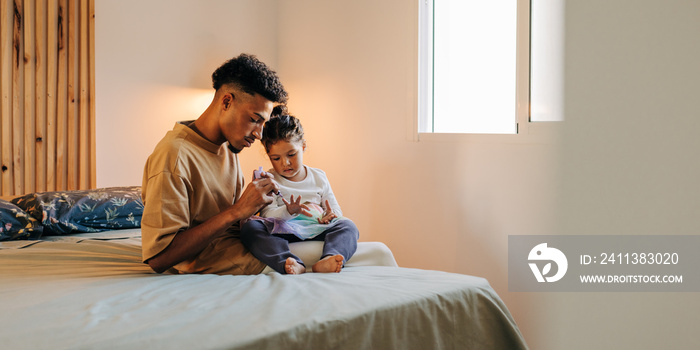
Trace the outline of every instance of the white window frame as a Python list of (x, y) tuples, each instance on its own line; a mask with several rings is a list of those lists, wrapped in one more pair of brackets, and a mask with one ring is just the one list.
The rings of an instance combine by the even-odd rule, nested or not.
[(444, 141), (498, 143), (505, 142), (528, 143), (541, 141), (543, 136), (549, 136), (557, 132), (560, 123), (552, 122), (530, 122), (530, 0), (513, 0), (518, 2), (517, 6), (516, 67), (516, 127), (517, 133), (513, 134), (438, 133), (428, 132), (419, 132), (421, 123), (427, 123), (432, 121), (426, 117), (427, 113), (431, 113), (432, 83), (431, 73), (432, 69), (432, 18), (433, 0), (417, 0), (417, 13), (418, 33), (415, 48), (417, 52), (415, 56), (418, 69), (415, 73), (416, 90), (409, 92), (409, 98), (413, 98), (415, 109), (410, 118), (408, 138), (413, 141), (429, 141), (446, 142)]

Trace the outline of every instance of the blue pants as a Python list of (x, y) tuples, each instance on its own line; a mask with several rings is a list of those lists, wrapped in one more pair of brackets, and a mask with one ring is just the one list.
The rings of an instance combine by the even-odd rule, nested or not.
[[(240, 238), (245, 247), (258, 259), (280, 273), (285, 275), (285, 262), (290, 256), (305, 266), (303, 262), (290, 251), (288, 243), (299, 242), (303, 240), (292, 234), (269, 234), (270, 230), (263, 221), (251, 220), (242, 225)], [(343, 219), (330, 224), (327, 229), (317, 236), (307, 240), (316, 241), (324, 241), (323, 253), (321, 259), (327, 256), (339, 254), (343, 256), (346, 263), (356, 251), (359, 232), (356, 226), (351, 220)]]

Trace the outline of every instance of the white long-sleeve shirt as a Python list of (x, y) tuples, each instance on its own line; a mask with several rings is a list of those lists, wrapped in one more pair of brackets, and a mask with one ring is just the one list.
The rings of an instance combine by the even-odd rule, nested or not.
[[(296, 182), (290, 181), (277, 173), (272, 169), (268, 172), (272, 174), (275, 180), (279, 185), (282, 196), (288, 201), (293, 194), (295, 201), (300, 194), (302, 198), (300, 203), (305, 203), (307, 202), (319, 205), (325, 209), (325, 202), (327, 199), (333, 211), (338, 217), (342, 217), (342, 211), (334, 195), (327, 177), (324, 171), (304, 165), (306, 172), (306, 177), (301, 181)], [(281, 197), (277, 197), (277, 199), (261, 210), (261, 217), (274, 217), (287, 220), (297, 216), (289, 214)]]

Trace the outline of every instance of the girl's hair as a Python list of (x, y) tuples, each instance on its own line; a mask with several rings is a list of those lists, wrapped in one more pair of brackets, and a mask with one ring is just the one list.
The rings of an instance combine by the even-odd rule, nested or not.
[(299, 119), (288, 114), (285, 105), (280, 105), (273, 108), (270, 120), (265, 123), (261, 140), (267, 152), (269, 152), (269, 147), (278, 141), (297, 142), (302, 141), (304, 137), (304, 133), (303, 128)]

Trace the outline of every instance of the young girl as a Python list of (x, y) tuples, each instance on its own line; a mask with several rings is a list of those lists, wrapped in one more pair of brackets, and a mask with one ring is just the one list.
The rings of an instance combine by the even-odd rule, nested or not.
[(280, 196), (272, 203), (261, 210), (261, 217), (254, 217), (242, 225), (241, 232), (241, 240), (254, 256), (278, 272), (284, 274), (300, 274), (306, 272), (306, 267), (300, 259), (290, 252), (288, 243), (306, 240), (324, 241), (323, 253), (319, 262), (312, 266), (313, 272), (340, 272), (345, 263), (355, 252), (359, 235), (358, 229), (351, 220), (342, 217), (342, 212), (334, 195), (325, 173), (321, 170), (303, 165), (303, 153), (306, 147), (303, 129), (299, 120), (291, 115), (282, 115), (281, 109), (276, 109), (272, 117), (264, 126), (262, 141), (273, 167), (270, 173), (280, 187)]

